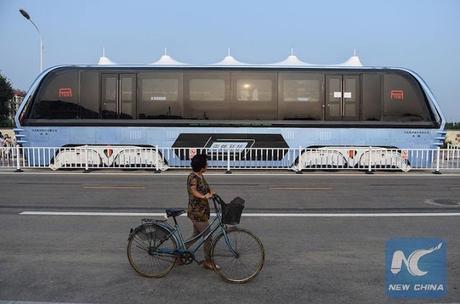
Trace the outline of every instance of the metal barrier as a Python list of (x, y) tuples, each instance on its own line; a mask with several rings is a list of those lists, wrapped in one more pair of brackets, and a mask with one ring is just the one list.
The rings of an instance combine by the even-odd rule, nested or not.
[(450, 146), (446, 149), (390, 149), (375, 147), (334, 147), (310, 149), (301, 147), (297, 148), (192, 148), (131, 147), (111, 146), (47, 147), (16, 147), (0, 147), (0, 168), (9, 168), (18, 171), (31, 168), (49, 168), (53, 170), (64, 169), (82, 169), (86, 171), (101, 169), (151, 169), (159, 172), (171, 169), (190, 169), (190, 158), (199, 153), (205, 153), (208, 157), (208, 168), (213, 169), (221, 169), (230, 172), (234, 169), (274, 169), (291, 170), (299, 173), (306, 170), (358, 170), (370, 172), (377, 170), (398, 170), (402, 171), (417, 170), (431, 170), (437, 172), (452, 170), (460, 170), (460, 146)]
[(446, 158), (448, 161), (455, 160), (460, 158), (460, 145), (457, 145), (448, 143), (447, 145), (447, 149)]

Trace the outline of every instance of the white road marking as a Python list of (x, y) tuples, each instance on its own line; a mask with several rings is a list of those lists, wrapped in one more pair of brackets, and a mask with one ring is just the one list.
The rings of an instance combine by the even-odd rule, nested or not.
[(297, 190), (314, 191), (327, 190), (331, 190), (334, 188), (328, 187), (271, 187), (268, 189), (273, 190)]
[[(449, 217), (460, 216), (460, 213), (431, 213), (425, 212), (427, 213), (243, 213), (242, 217)], [(161, 213), (157, 212), (153, 213), (127, 212), (71, 212), (49, 211), (24, 211), (18, 214), (21, 215), (30, 215), (53, 216), (110, 216), (117, 217), (115, 216), (124, 217), (164, 217), (166, 213)], [(211, 213), (211, 216), (215, 216), (215, 213)], [(184, 213), (180, 216), (186, 216)]]
[(79, 304), (77, 303), (58, 302), (41, 302), (23, 301), (14, 301), (16, 300), (8, 301), (1, 301), (0, 299), (0, 304)]
[(141, 185), (85, 185), (81, 187), (84, 189), (115, 189), (115, 190), (119, 189), (123, 190), (130, 189), (145, 189), (145, 186)]

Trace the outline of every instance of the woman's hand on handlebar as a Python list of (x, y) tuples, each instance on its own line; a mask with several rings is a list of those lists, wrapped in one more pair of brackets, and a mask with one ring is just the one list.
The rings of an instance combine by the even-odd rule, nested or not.
[(205, 198), (208, 199), (212, 198), (214, 195), (214, 193), (210, 192), (206, 194), (205, 193)]
[(211, 190), (211, 191), (204, 196), (208, 199), (213, 198), (213, 199), (216, 198), (217, 195), (216, 192), (215, 192)]

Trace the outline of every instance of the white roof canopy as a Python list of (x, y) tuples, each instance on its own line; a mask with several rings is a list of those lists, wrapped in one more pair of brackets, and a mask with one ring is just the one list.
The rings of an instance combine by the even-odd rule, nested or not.
[(214, 65), (246, 65), (246, 63), (243, 63), (237, 60), (232, 56), (231, 57), (230, 48), (228, 48), (228, 52), (226, 57), (224, 57), (224, 59), (218, 62), (213, 64)]
[(293, 49), (291, 47), (291, 54), (284, 60), (280, 62), (272, 64), (275, 65), (292, 65), (296, 66), (303, 65), (311, 65), (311, 64), (301, 61), (294, 53)]
[(102, 49), (103, 53), (102, 51), (102, 56), (99, 58), (98, 65), (114, 65), (115, 63), (107, 57), (105, 55), (105, 48)]
[[(221, 61), (210, 65), (223, 66), (325, 66), (307, 63), (299, 59), (294, 53), (292, 48), (290, 55), (284, 60), (276, 63), (266, 64), (254, 64), (244, 63), (239, 61), (233, 57), (230, 53), (230, 47), (227, 54)], [(167, 49), (165, 48), (164, 54), (156, 61), (149, 65), (163, 65), (167, 66), (182, 65), (187, 65), (187, 64), (176, 60), (167, 54)], [(356, 50), (354, 50), (353, 56), (344, 62), (337, 64), (329, 65), (329, 66), (352, 67), (362, 67), (363, 65), (359, 57), (356, 53)], [(105, 48), (103, 48), (102, 56), (99, 58), (98, 65), (112, 65), (117, 64), (105, 56)]]
[(337, 65), (341, 66), (347, 66), (362, 67), (363, 65), (360, 60), (356, 53), (356, 50), (354, 50), (353, 56), (352, 56), (347, 60), (344, 62), (340, 64)]
[(185, 63), (180, 62), (174, 59), (170, 56), (167, 53), (167, 48), (165, 48), (164, 56), (163, 54), (160, 58), (160, 59), (150, 64), (155, 65), (184, 65)]

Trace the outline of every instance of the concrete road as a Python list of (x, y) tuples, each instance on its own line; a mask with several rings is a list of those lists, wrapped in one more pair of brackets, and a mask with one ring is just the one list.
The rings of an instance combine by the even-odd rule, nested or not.
[[(244, 285), (226, 284), (215, 274), (196, 265), (176, 267), (167, 277), (160, 279), (148, 279), (138, 276), (129, 266), (126, 255), (126, 246), (129, 229), (139, 224), (141, 217), (123, 216), (19, 215), (23, 211), (92, 212), (124, 213), (129, 212), (160, 212), (167, 207), (186, 207), (185, 175), (133, 175), (51, 174), (0, 174), (0, 301), (22, 301), (80, 303), (373, 303), (400, 303), (405, 301), (389, 299), (385, 294), (385, 245), (387, 240), (396, 237), (439, 237), (445, 239), (448, 247), (448, 296), (438, 300), (428, 299), (410, 300), (410, 303), (450, 303), (460, 301), (460, 216), (396, 216), (402, 213), (460, 213), (460, 207), (454, 203), (460, 200), (460, 176), (406, 175), (271, 175), (245, 176), (237, 175), (209, 176), (208, 181), (226, 200), (238, 195), (247, 199), (245, 213), (285, 213), (320, 214), (326, 217), (243, 217), (241, 225), (260, 236), (265, 246), (267, 257), (264, 269), (254, 281)], [(188, 236), (191, 227), (186, 217), (180, 219)], [(331, 214), (343, 214), (339, 217), (327, 217)], [(393, 215), (376, 218), (375, 214)]]

